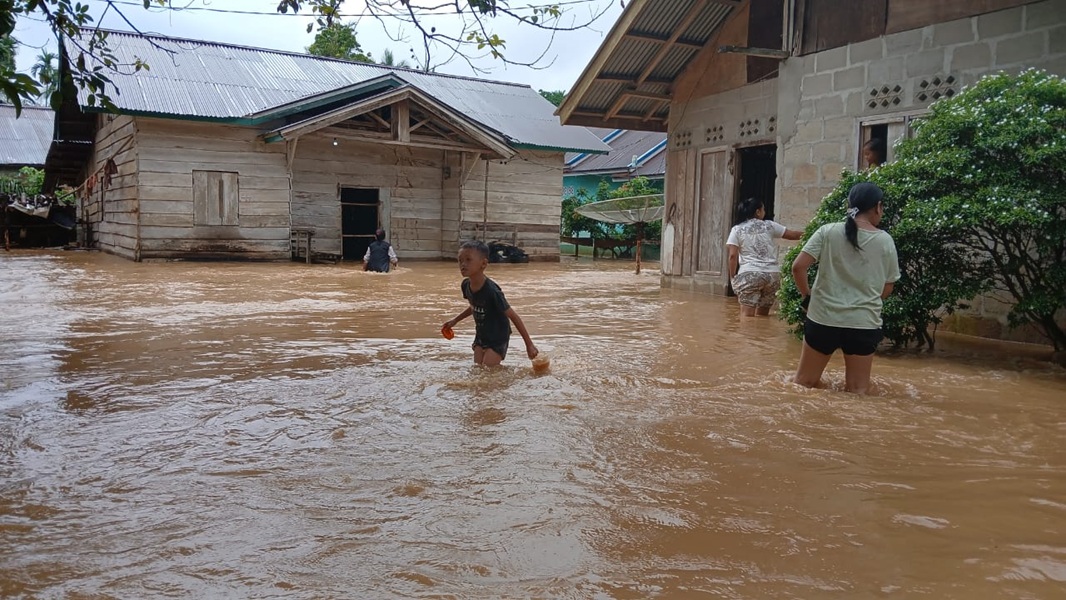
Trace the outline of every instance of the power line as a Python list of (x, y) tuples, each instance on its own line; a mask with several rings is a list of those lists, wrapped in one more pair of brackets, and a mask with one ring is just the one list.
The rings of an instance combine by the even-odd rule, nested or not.
[[(262, 16), (317, 18), (315, 14), (311, 13), (246, 11), (235, 9), (226, 9), (203, 6), (195, 6), (191, 4), (184, 6), (174, 6), (170, 4), (163, 6), (154, 5), (146, 10), (150, 12), (162, 12), (169, 11), (173, 12), (196, 11), (226, 14)], [(548, 8), (555, 6), (570, 6), (597, 3), (602, 0), (565, 0), (550, 4), (517, 7), (513, 10), (530, 10)], [(363, 12), (365, 13), (338, 13), (333, 16), (337, 18), (357, 18), (390, 16), (390, 14)], [(421, 10), (415, 9), (415, 16), (419, 17), (432, 16), (445, 16), (459, 14), (454, 10), (436, 12), (429, 10)], [(106, 0), (112, 4), (143, 8), (143, 3), (129, 0)], [(411, 16), (405, 12), (402, 16)]]

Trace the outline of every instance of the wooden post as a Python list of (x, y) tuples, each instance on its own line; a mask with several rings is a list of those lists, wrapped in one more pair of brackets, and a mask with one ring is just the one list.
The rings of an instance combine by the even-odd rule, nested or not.
[(410, 107), (407, 100), (401, 100), (392, 105), (392, 116), (391, 123), (393, 139), (405, 143), (410, 142)]
[[(483, 213), (483, 237), (487, 236), (487, 222), (488, 200), (489, 192), (488, 194), (489, 184), (489, 162), (486, 158), (485, 163), (484, 188)], [(487, 239), (485, 240), (487, 244)]]

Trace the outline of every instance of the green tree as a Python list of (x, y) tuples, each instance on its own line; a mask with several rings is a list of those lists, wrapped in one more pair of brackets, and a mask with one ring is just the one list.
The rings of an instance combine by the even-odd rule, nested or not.
[(411, 68), (411, 63), (406, 60), (396, 61), (395, 57), (391, 49), (384, 49), (381, 60), (379, 64), (386, 66), (402, 68)]
[[(986, 77), (957, 96), (934, 103), (929, 116), (917, 124), (915, 137), (897, 144), (897, 161), (867, 173), (846, 173), (837, 188), (826, 197), (805, 234), (805, 239), (822, 223), (842, 219), (847, 190), (858, 180), (870, 180), (884, 188), (886, 214), (881, 226), (893, 235), (899, 254), (902, 277), (884, 307), (885, 335), (899, 346), (913, 342), (933, 346), (927, 329), (980, 293), (992, 294), (1013, 304), (1008, 316), (1010, 326), (1033, 325), (1060, 351), (1066, 350), (1066, 335), (1056, 318), (1066, 307), (1066, 135), (1066, 81), (1041, 71), (1029, 70), (1017, 76), (1001, 74)], [(795, 324), (800, 323), (799, 300), (790, 271), (791, 260), (799, 251), (799, 246), (790, 252), (784, 268), (786, 280), (781, 292), (783, 317)]]
[(318, 56), (328, 57), (357, 62), (373, 63), (372, 57), (363, 53), (360, 45), (356, 37), (354, 24), (346, 24), (334, 23), (318, 31), (316, 35), (314, 41), (307, 49), (308, 53)]
[(31, 74), (41, 84), (39, 100), (50, 101), (53, 107), (58, 109), (60, 97), (56, 93), (59, 89), (59, 75), (57, 67), (57, 55), (44, 49), (37, 57), (35, 64), (31, 68)]
[(551, 91), (545, 90), (538, 90), (539, 94), (557, 107), (560, 106), (566, 94), (566, 92), (562, 90)]
[[(563, 199), (561, 215), (561, 231), (563, 236), (576, 236), (582, 232), (588, 232), (592, 238), (601, 239), (630, 240), (637, 238), (637, 225), (617, 225), (605, 223), (580, 215), (575, 210), (581, 206), (588, 203), (614, 199), (660, 194), (660, 190), (645, 177), (636, 177), (613, 191), (607, 181), (601, 181), (594, 196), (583, 189)], [(661, 221), (645, 224), (644, 235), (645, 239), (659, 239), (661, 235)]]
[(16, 48), (18, 43), (16, 39), (9, 35), (5, 35), (0, 38), (0, 70), (7, 72), (14, 72), (16, 68), (16, 56), (17, 52)]

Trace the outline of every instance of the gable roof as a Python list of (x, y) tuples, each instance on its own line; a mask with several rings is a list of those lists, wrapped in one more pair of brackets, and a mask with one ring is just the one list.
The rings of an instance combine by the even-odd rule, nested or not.
[(28, 105), (24, 105), (20, 116), (17, 119), (14, 107), (10, 105), (0, 105), (0, 165), (11, 166), (32, 166), (39, 167), (44, 165), (53, 136), (54, 124), (54, 114), (51, 108)]
[(412, 86), (406, 85), (375, 95), (367, 99), (343, 106), (313, 117), (277, 128), (262, 135), (267, 142), (297, 139), (301, 136), (395, 103), (403, 100), (412, 101), (423, 110), (444, 121), (450, 127), (504, 158), (510, 158), (515, 154), (501, 137), (459, 114), (455, 113)]
[[(346, 93), (364, 97), (372, 86), (382, 89), (411, 85), (444, 105), (504, 137), (512, 147), (601, 152), (609, 149), (582, 127), (563, 127), (553, 113), (554, 107), (529, 86), (331, 59), (310, 55), (195, 40), (112, 31), (108, 35), (108, 46), (120, 64), (130, 64), (139, 59), (150, 65), (147, 71), (109, 74), (119, 93), (112, 94), (113, 103), (124, 113), (159, 117), (218, 121), (255, 126), (329, 102), (343, 100)], [(79, 103), (86, 109), (87, 91), (79, 92)]]
[(673, 82), (743, 3), (742, 0), (631, 0), (557, 111), (562, 123), (644, 130), (666, 131)]
[(603, 174), (626, 173), (651, 177), (662, 177), (665, 173), (665, 152), (667, 136), (665, 133), (639, 131), (590, 128), (593, 132), (600, 134), (603, 140), (611, 146), (611, 152), (603, 155), (575, 154), (567, 154), (564, 175)]

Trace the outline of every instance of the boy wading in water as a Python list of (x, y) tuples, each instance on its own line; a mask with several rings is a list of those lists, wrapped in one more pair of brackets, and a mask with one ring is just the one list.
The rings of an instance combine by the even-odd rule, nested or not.
[(520, 317), (509, 305), (500, 287), (485, 275), (484, 271), (488, 264), (489, 250), (487, 245), (480, 241), (467, 241), (461, 245), (458, 257), (460, 272), (465, 278), (461, 285), (463, 296), (469, 303), (469, 307), (453, 319), (444, 324), (443, 331), (450, 331), (458, 322), (473, 314), (477, 333), (472, 346), (475, 365), (498, 366), (506, 356), (511, 332), (510, 323), (514, 324), (525, 342), (527, 355), (531, 360), (539, 354)]

